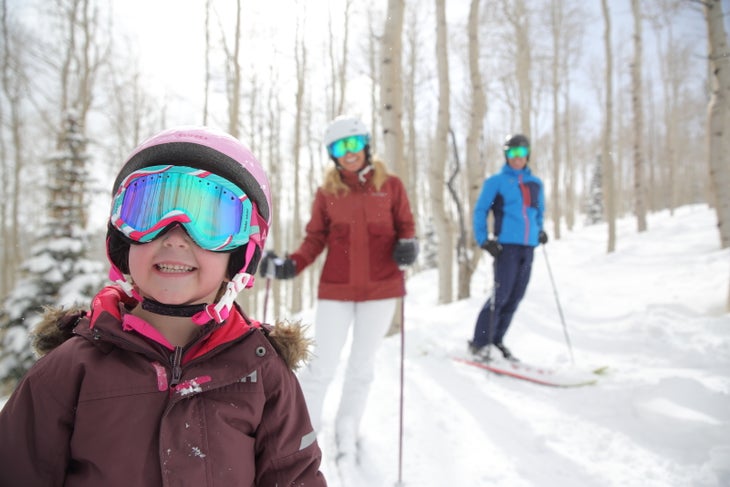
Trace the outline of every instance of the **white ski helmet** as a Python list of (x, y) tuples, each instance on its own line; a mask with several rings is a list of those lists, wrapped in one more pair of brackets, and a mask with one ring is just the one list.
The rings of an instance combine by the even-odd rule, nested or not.
[(346, 116), (339, 116), (330, 123), (325, 132), (323, 140), (325, 147), (329, 147), (334, 142), (343, 138), (355, 135), (364, 135), (369, 139), (370, 135), (368, 130), (364, 123), (359, 118)]

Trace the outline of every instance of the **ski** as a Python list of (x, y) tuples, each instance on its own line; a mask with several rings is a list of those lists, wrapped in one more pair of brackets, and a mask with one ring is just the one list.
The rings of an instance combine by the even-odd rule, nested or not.
[(574, 368), (553, 368), (534, 365), (519, 361), (513, 361), (501, 359), (493, 359), (488, 362), (483, 362), (461, 357), (452, 357), (455, 361), (485, 370), (495, 374), (506, 376), (552, 387), (577, 387), (595, 384), (600, 376), (606, 372), (607, 367), (602, 367), (591, 370), (582, 370)]

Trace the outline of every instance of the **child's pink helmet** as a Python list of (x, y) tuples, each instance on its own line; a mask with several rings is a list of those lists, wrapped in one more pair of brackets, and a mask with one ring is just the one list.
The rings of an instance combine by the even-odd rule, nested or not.
[[(258, 232), (251, 235), (248, 243), (232, 251), (227, 274), (231, 281), (224, 297), (217, 303), (213, 303), (206, 309), (208, 317), (202, 315), (195, 321), (206, 322), (211, 318), (219, 322), (225, 319), (236, 295), (245, 287), (251, 287), (271, 221), (271, 199), (268, 179), (260, 163), (247, 147), (234, 137), (224, 132), (206, 127), (182, 126), (169, 129), (150, 137), (133, 150), (117, 176), (112, 189), (113, 196), (127, 176), (140, 169), (167, 164), (190, 167), (210, 172), (224, 178), (239, 187), (253, 202), (253, 219), (257, 220)], [(107, 238), (107, 252), (111, 265), (110, 278), (119, 284), (131, 295), (137, 293), (122, 275), (128, 272), (128, 253), (131, 242), (118, 230), (109, 224)]]

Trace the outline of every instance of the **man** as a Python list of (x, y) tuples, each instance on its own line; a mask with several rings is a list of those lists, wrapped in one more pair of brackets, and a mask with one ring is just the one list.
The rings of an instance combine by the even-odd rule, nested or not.
[[(473, 229), (476, 242), (494, 258), (494, 288), (491, 296), (480, 311), (476, 324), (473, 338), (469, 343), (470, 352), (479, 360), (490, 360), (490, 345), (494, 345), (506, 359), (517, 360), (503, 342), (513, 316), (525, 293), (530, 278), (534, 247), (548, 242), (548, 236), (543, 230), (544, 194), (542, 181), (531, 173), (527, 166), (530, 158), (530, 143), (525, 135), (517, 134), (507, 137), (503, 148), (506, 162), (501, 172), (488, 178), (484, 183), (475, 207), (473, 218)], [(491, 238), (489, 237), (487, 217), (490, 209), (494, 217), (494, 225)]]

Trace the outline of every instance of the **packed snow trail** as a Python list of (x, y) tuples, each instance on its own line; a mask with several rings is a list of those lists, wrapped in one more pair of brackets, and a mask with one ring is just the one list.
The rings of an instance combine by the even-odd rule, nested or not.
[[(406, 303), (405, 412), (403, 479), (405, 486), (440, 487), (447, 485), (511, 487), (559, 485), (563, 487), (719, 487), (730, 485), (730, 337), (730, 315), (722, 311), (730, 268), (730, 250), (719, 250), (713, 212), (702, 205), (650, 216), (648, 233), (636, 234), (631, 220), (620, 221), (617, 252), (605, 254), (605, 225), (580, 229), (550, 243), (550, 259), (578, 367), (609, 366), (609, 371), (596, 385), (571, 389), (551, 388), (473, 370), (447, 358), (465, 352), (478, 312), (490, 290), (490, 265), (484, 257), (472, 283), (472, 298), (444, 305), (437, 305), (437, 274), (433, 269), (409, 277)], [(344, 485), (329, 469), (333, 461), (326, 459), (323, 469), (332, 487), (395, 486), (398, 472), (398, 418), (400, 338), (387, 337), (379, 352), (376, 375), (362, 427), (361, 458), (357, 481)], [(505, 341), (517, 357), (529, 362), (557, 366), (571, 364), (547, 269), (536, 256), (531, 283)], [(333, 418), (337, 399), (332, 393), (325, 407)], [(329, 431), (324, 431), (323, 449), (333, 445)]]

